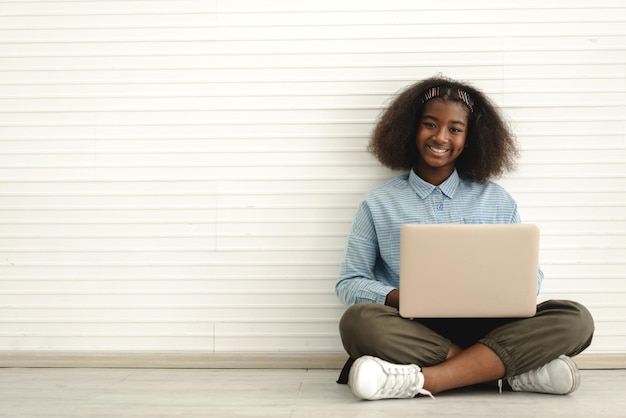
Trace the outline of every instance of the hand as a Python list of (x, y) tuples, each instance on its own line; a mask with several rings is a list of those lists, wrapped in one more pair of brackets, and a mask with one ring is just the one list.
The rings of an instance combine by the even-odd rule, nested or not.
[(385, 305), (393, 307), (397, 309), (399, 309), (399, 289), (395, 289), (393, 290), (387, 294), (385, 302)]

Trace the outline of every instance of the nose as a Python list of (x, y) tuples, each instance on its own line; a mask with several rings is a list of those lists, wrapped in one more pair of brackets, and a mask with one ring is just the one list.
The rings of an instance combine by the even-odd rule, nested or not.
[(433, 137), (436, 141), (441, 142), (446, 142), (447, 140), (446, 129), (442, 128), (444, 127), (439, 127), (433, 134)]

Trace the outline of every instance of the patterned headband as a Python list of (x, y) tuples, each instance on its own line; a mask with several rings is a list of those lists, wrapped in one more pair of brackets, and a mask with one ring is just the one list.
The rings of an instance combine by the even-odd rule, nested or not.
[[(426, 90), (422, 98), (422, 103), (425, 103), (430, 100), (437, 97), (441, 97), (446, 94), (442, 94), (442, 88), (438, 87), (433, 87), (427, 90)], [(468, 108), (472, 113), (473, 111), (474, 102), (469, 94), (465, 91), (459, 88), (457, 91), (458, 97)], [(448, 89), (443, 90), (447, 91)]]

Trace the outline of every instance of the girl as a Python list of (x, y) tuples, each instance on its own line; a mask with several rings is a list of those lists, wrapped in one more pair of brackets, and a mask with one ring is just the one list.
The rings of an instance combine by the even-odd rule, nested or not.
[[(590, 345), (594, 329), (593, 319), (585, 307), (575, 302), (551, 300), (540, 304), (534, 317), (523, 319), (405, 319), (398, 314), (399, 288), (399, 229), (404, 223), (521, 223), (516, 203), (504, 189), (489, 181), (512, 169), (518, 153), (515, 140), (493, 104), (478, 90), (450, 79), (431, 78), (411, 86), (399, 95), (382, 115), (373, 133), (368, 149), (386, 167), (409, 172), (370, 191), (358, 208), (347, 243), (336, 288), (337, 295), (348, 307), (340, 321), (340, 336), (350, 359), (340, 377), (339, 383), (348, 382), (353, 393), (361, 399), (408, 398), (421, 394), (429, 395), (455, 388), (497, 380), (501, 386), (504, 377), (513, 390), (561, 394), (571, 393), (579, 386), (579, 374), (575, 364), (569, 357), (578, 354)], [(538, 270), (539, 289), (544, 274)]]

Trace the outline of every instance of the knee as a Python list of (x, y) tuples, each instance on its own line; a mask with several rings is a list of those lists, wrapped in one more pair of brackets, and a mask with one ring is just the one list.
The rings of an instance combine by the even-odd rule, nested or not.
[(553, 300), (545, 303), (549, 309), (554, 309), (560, 313), (559, 317), (562, 322), (562, 329), (574, 337), (590, 343), (595, 330), (595, 326), (593, 317), (589, 310), (583, 305), (575, 301), (563, 300)]
[(576, 302), (570, 302), (576, 318), (576, 323), (575, 327), (578, 328), (578, 332), (582, 335), (587, 336), (590, 340), (595, 330), (595, 325), (593, 317), (589, 310), (581, 304)]
[(357, 358), (363, 355), (372, 354), (379, 351), (374, 346), (379, 342), (386, 340), (382, 337), (385, 333), (385, 321), (380, 319), (390, 316), (394, 316), (393, 308), (388, 307), (384, 305), (363, 303), (350, 306), (343, 315), (339, 323), (339, 329), (341, 338), (345, 349), (353, 358)]

